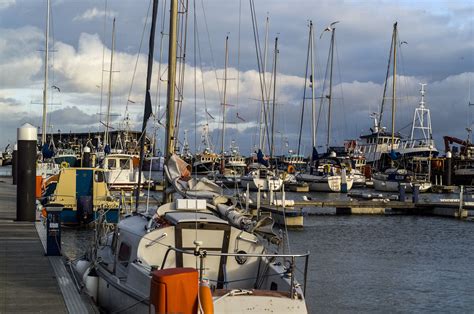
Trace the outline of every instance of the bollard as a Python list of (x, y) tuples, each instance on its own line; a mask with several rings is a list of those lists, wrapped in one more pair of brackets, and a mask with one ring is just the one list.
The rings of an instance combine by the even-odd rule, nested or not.
[(15, 185), (17, 184), (17, 147), (18, 149), (17, 144), (15, 144), (13, 149), (12, 158), (12, 184)]
[(348, 191), (347, 181), (346, 170), (344, 167), (341, 172), (341, 193), (347, 193)]
[(406, 190), (406, 184), (404, 183), (399, 183), (399, 201), (401, 202), (405, 202)]
[(446, 174), (446, 184), (447, 186), (451, 186), (452, 184), (452, 154), (449, 150), (447, 153), (446, 151), (446, 161), (447, 159), (445, 172)]
[(82, 167), (91, 167), (91, 160), (90, 147), (86, 146), (85, 148), (84, 146), (83, 152), (82, 163)]
[(36, 200), (35, 196), (36, 174), (37, 130), (34, 126), (26, 123), (17, 130), (18, 149), (17, 156), (17, 213), (16, 217), (17, 221), (35, 221), (36, 215)]
[(418, 203), (419, 200), (420, 186), (419, 184), (413, 184), (413, 189), (412, 202), (414, 203)]

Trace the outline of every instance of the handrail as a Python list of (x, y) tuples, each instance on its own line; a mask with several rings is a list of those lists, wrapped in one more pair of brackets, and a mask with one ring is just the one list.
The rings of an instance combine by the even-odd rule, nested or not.
[(295, 297), (296, 289), (295, 277), (294, 273), (296, 261), (296, 258), (301, 257), (305, 258), (304, 272), (303, 295), (306, 296), (306, 287), (308, 264), (310, 253), (308, 250), (306, 253), (298, 254), (276, 254), (240, 253), (233, 253), (211, 252), (203, 250), (198, 247), (193, 251), (180, 249), (169, 245), (165, 246), (168, 248), (165, 253), (160, 269), (164, 269), (164, 267), (170, 251), (174, 251), (178, 253), (184, 254), (193, 255), (200, 258), (200, 280), (202, 280), (203, 262), (204, 258), (208, 256), (218, 256), (251, 257), (284, 258), (291, 258), (290, 264), (288, 269), (290, 277), (290, 296), (292, 299)]

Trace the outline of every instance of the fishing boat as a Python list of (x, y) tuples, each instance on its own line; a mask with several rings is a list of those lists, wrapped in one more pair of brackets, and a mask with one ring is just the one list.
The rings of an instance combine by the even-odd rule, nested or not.
[(132, 190), (137, 187), (138, 183), (139, 170), (138, 157), (133, 156), (128, 154), (110, 154), (106, 155), (103, 161), (103, 169), (106, 169), (105, 175), (105, 179), (110, 189), (119, 190)]
[(73, 224), (88, 223), (97, 219), (100, 215), (104, 215), (104, 219), (108, 222), (117, 222), (119, 215), (119, 202), (111, 196), (105, 181), (105, 171), (101, 169), (87, 168), (61, 168), (55, 189), (51, 196), (47, 200), (46, 206), (59, 206), (63, 207), (61, 214), (61, 221), (65, 224)]
[(428, 84), (420, 84), (421, 88), (420, 90), (421, 98), (418, 106), (414, 112), (412, 124), (411, 134), (409, 139), (401, 141), (399, 146), (394, 151), (403, 158), (407, 158), (415, 156), (436, 157), (438, 154), (433, 137), (432, 131), (430, 110), (427, 108), (425, 100), (425, 86)]

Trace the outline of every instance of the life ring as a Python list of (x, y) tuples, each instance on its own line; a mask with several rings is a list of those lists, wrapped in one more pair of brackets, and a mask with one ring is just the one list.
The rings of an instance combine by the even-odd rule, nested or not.
[(289, 174), (294, 174), (295, 172), (295, 168), (294, 166), (290, 164), (289, 166), (288, 164), (287, 171)]
[(62, 168), (68, 168), (69, 167), (69, 163), (65, 161), (63, 161), (63, 163), (62, 161), (60, 165), (61, 167)]

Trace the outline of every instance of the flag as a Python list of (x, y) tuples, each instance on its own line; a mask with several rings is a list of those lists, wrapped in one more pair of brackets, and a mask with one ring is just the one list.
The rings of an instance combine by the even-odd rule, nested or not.
[(266, 161), (264, 158), (264, 155), (262, 151), (260, 150), (262, 149), (259, 149), (257, 155), (257, 159), (258, 163), (259, 163), (267, 167), (269, 167), (269, 163), (267, 159)]

